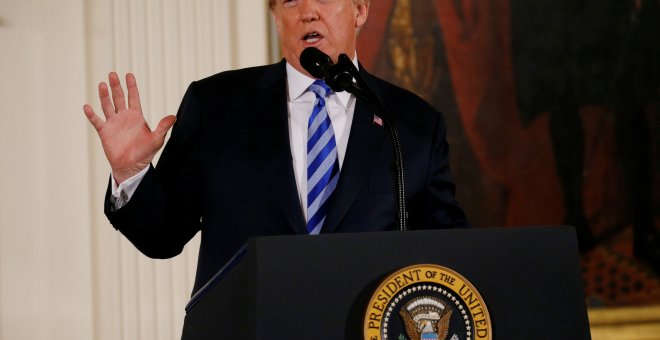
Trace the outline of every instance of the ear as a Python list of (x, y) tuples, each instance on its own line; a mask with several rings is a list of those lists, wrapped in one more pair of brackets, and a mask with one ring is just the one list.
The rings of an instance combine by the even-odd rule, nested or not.
[(278, 13), (276, 13), (276, 9), (272, 9), (271, 8), (270, 13), (276, 26), (277, 32), (278, 30), (278, 35), (280, 34), (280, 30), (281, 22), (280, 17)]
[(367, 0), (360, 1), (358, 0), (359, 2), (360, 3), (356, 5), (356, 12), (355, 27), (359, 29), (360, 28), (366, 23), (368, 15), (369, 9), (369, 1)]

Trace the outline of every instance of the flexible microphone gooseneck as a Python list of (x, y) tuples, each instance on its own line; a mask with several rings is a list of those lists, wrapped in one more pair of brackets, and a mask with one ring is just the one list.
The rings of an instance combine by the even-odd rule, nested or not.
[(391, 116), (385, 107), (372, 90), (368, 86), (351, 60), (346, 54), (340, 54), (337, 63), (333, 63), (330, 57), (315, 47), (308, 47), (301, 53), (300, 60), (302, 67), (315, 78), (323, 79), (330, 88), (336, 92), (347, 91), (369, 104), (377, 112), (377, 116), (381, 117), (387, 130), (393, 147), (395, 165), (395, 181), (394, 181), (396, 196), (397, 224), (400, 231), (407, 230), (407, 214), (405, 198), (405, 189), (404, 168), (400, 140)]

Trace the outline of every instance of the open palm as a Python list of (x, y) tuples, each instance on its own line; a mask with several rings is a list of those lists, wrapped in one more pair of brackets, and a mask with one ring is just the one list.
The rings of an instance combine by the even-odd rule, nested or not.
[(105, 117), (105, 121), (96, 114), (90, 105), (85, 105), (83, 109), (86, 116), (99, 135), (106, 157), (110, 163), (115, 180), (120, 183), (138, 173), (149, 165), (157, 152), (162, 147), (166, 134), (176, 120), (175, 116), (165, 116), (153, 132), (149, 127), (142, 112), (138, 90), (135, 78), (131, 73), (126, 75), (126, 82), (128, 97), (128, 106), (125, 98), (123, 89), (116, 73), (112, 72), (109, 76), (110, 91), (106, 83), (99, 84), (98, 91), (102, 109)]

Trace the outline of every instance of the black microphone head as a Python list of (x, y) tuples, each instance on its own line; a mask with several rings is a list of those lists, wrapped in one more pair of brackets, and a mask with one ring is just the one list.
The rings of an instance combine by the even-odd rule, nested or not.
[(301, 66), (315, 78), (323, 79), (327, 76), (326, 73), (326, 68), (332, 65), (332, 61), (330, 57), (323, 52), (318, 49), (314, 47), (309, 47), (304, 49), (300, 56), (300, 60)]

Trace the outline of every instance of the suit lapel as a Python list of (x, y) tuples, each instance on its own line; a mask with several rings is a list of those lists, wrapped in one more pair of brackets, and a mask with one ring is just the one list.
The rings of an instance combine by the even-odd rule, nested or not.
[[(294, 172), (290, 144), (287, 99), (285, 62), (283, 61), (268, 70), (255, 84), (258, 90), (253, 103), (254, 107), (252, 117), (261, 156), (263, 160), (264, 172), (271, 185), (275, 199), (278, 201), (294, 231), (299, 234), (307, 234), (306, 224), (300, 204)], [(348, 144), (337, 188), (330, 199), (328, 213), (321, 233), (331, 233), (335, 231), (364, 186), (384, 144), (386, 132), (384, 127), (374, 124), (374, 112), (363, 100), (357, 100)], [(369, 75), (362, 71), (362, 75), (368, 80)]]
[(357, 100), (348, 144), (345, 158), (342, 167), (338, 184), (329, 203), (328, 213), (321, 233), (331, 233), (336, 230), (360, 191), (364, 186), (371, 170), (374, 165), (384, 143), (385, 131), (384, 127), (374, 123), (374, 112), (363, 100)]
[(301, 234), (306, 234), (306, 225), (300, 204), (296, 185), (290, 146), (286, 84), (286, 78), (285, 63), (281, 62), (268, 70), (255, 84), (259, 90), (253, 104), (255, 105), (252, 116), (254, 125), (257, 129), (256, 137), (263, 162), (265, 174), (271, 184), (274, 196), (284, 211), (285, 215), (295, 232)]

